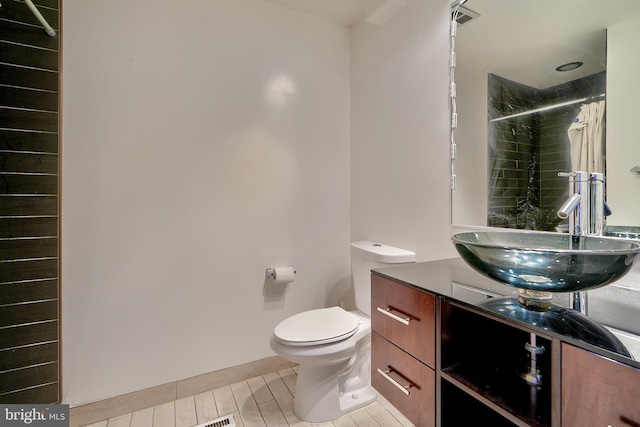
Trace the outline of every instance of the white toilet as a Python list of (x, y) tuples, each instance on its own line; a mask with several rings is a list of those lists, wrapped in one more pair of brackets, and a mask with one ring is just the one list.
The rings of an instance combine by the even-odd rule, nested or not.
[(339, 307), (333, 307), (308, 311), (289, 317), (276, 326), (270, 341), (271, 348), (279, 355), (285, 359), (299, 364), (294, 403), (294, 412), (302, 421), (321, 422), (332, 420), (371, 403), (376, 399), (377, 393), (371, 386), (371, 356), (370, 339), (371, 289), (370, 270), (390, 264), (415, 262), (415, 252), (367, 241), (351, 243), (351, 261), (357, 311), (347, 311)]

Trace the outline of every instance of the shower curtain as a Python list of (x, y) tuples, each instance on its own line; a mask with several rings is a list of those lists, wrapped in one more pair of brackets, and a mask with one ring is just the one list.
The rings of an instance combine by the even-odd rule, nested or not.
[(604, 120), (605, 100), (582, 105), (579, 113), (570, 127), (568, 132), (571, 148), (571, 156), (572, 170), (589, 172), (604, 173), (605, 166), (603, 145), (604, 135)]

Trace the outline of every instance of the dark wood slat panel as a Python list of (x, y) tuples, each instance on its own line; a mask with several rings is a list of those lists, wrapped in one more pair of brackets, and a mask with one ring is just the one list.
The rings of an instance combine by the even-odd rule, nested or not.
[[(33, 2), (40, 10), (40, 6), (56, 10), (60, 9), (59, 8), (59, 0), (34, 0)], [(12, 0), (19, 3), (24, 3), (23, 0)]]
[(0, 261), (7, 261), (21, 259), (34, 258), (57, 257), (58, 238), (38, 238), (36, 239), (1, 240), (0, 241)]
[(0, 86), (0, 106), (33, 109), (51, 111), (59, 111), (58, 98), (58, 94), (54, 92), (50, 92), (3, 86)]
[(59, 400), (59, 386), (57, 382), (52, 384), (49, 384), (39, 387), (20, 391), (3, 395), (0, 395), (0, 402), (7, 404), (44, 404), (57, 403)]
[[(38, 10), (43, 9), (41, 8), (46, 8), (54, 10), (58, 10), (60, 1), (58, 0), (33, 0), (33, 3), (37, 6)], [(4, 0), (7, 2), (12, 1), (15, 3), (22, 5), (23, 7), (27, 7), (23, 0)]]
[[(38, 6), (48, 7), (49, 9), (53, 9), (58, 10), (59, 8), (60, 1), (58, 0), (36, 0), (32, 3)], [(16, 1), (23, 1), (21, 0), (13, 0)]]
[(58, 209), (58, 200), (57, 196), (10, 196), (5, 195), (0, 198), (0, 216), (34, 216), (57, 215)]
[(14, 325), (21, 325), (26, 323), (30, 323), (56, 319), (58, 314), (58, 300), (50, 301), (4, 306), (0, 307), (0, 327), (4, 327)]
[(50, 70), (59, 70), (58, 59), (58, 52), (32, 47), (10, 43), (0, 41), (0, 62)]
[(58, 153), (58, 133), (29, 132), (13, 130), (0, 129), (0, 150), (25, 151), (52, 153)]
[(2, 399), (2, 394), (15, 390), (19, 390), (24, 388), (31, 387), (41, 384), (45, 384), (58, 381), (58, 362), (42, 365), (5, 372), (0, 372), (0, 402)]
[(30, 260), (10, 262), (0, 262), (0, 283), (6, 283), (29, 280), (53, 278), (57, 278), (57, 259), (44, 259), (42, 260)]
[(58, 357), (58, 342), (50, 342), (31, 346), (9, 349), (0, 351), (0, 372), (12, 369), (16, 369), (38, 364), (57, 361)]
[(54, 91), (58, 91), (58, 72), (32, 69), (4, 64), (0, 64), (0, 84), (47, 90)]
[[(23, 2), (9, 0), (2, 2), (2, 7), (0, 7), (0, 18), (20, 22), (36, 25), (40, 27), (41, 25), (34, 15)], [(51, 27), (57, 30), (59, 23), (58, 11), (47, 7), (38, 7), (39, 11), (47, 21)], [(43, 37), (52, 37), (47, 34), (43, 31)]]
[(0, 329), (0, 349), (6, 349), (38, 343), (58, 340), (58, 321), (50, 322), (6, 328)]
[(8, 41), (18, 43), (22, 43), (27, 45), (47, 48), (57, 50), (59, 49), (59, 37), (51, 37), (47, 35), (43, 28), (11, 21), (4, 19), (0, 19), (0, 40)]
[(59, 356), (58, 341), (50, 342), (3, 350), (0, 350), (0, 372), (12, 369), (24, 368), (32, 365), (48, 363), (57, 361)]
[(54, 217), (50, 218), (0, 218), (0, 238), (30, 237), (49, 236), (57, 236), (58, 219)]
[(24, 302), (58, 298), (58, 281), (57, 279), (32, 282), (26, 282), (0, 285), (0, 305), (14, 304)]
[(12, 129), (23, 129), (50, 132), (58, 132), (58, 113), (54, 112), (46, 112), (21, 110), (6, 108), (0, 108), (0, 127)]
[(2, 394), (15, 390), (21, 389), (47, 383), (56, 382), (58, 373), (58, 362), (41, 365), (0, 373), (0, 400), (2, 400)]
[(5, 175), (0, 173), (0, 194), (57, 194), (58, 188), (58, 176), (23, 175)]
[[(59, 67), (59, 36), (49, 37), (23, 0), (3, 0), (0, 9), (0, 403), (59, 403), (58, 362), (59, 317), (58, 246), (58, 171)], [(33, 0), (48, 22), (57, 30), (59, 26), (59, 0)], [(52, 214), (53, 218), (14, 218), (11, 216), (35, 216)]]
[(0, 151), (0, 171), (5, 172), (39, 173), (57, 174), (58, 170), (58, 156), (46, 153), (42, 154), (34, 153), (24, 153), (6, 152)]

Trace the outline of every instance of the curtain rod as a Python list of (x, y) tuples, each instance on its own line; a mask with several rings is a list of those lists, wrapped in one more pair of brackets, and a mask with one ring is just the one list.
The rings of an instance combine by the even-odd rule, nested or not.
[(50, 26), (46, 20), (33, 3), (32, 0), (23, 0), (26, 5), (27, 5), (34, 15), (43, 26), (48, 35), (52, 36), (52, 37), (56, 35), (56, 31)]
[(541, 112), (561, 107), (583, 102), (598, 99), (606, 96), (607, 95), (603, 93), (603, 94), (581, 98), (556, 104), (554, 104), (538, 108), (522, 112), (500, 117), (493, 119), (489, 120), (490, 123), (501, 121), (508, 119)]

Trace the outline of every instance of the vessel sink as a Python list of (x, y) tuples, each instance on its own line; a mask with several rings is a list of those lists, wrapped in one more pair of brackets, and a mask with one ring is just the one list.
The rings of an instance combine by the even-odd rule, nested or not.
[(535, 293), (572, 292), (593, 289), (615, 282), (631, 270), (637, 262), (640, 251), (640, 241), (636, 242), (609, 237), (585, 236), (575, 236), (560, 233), (530, 232), (489, 231), (485, 232), (470, 232), (453, 235), (452, 240), (459, 254), (469, 265), (482, 274), (510, 286)]

